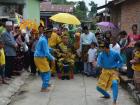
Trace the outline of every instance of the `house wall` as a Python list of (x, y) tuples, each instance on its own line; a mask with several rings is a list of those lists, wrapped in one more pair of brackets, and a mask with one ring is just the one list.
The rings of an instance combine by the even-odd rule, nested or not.
[(16, 16), (15, 15), (14, 12), (16, 12), (22, 15), (23, 15), (24, 19), (28, 19), (35, 20), (39, 23), (40, 23), (40, 1), (42, 0), (0, 0), (0, 16), (10, 16), (10, 18), (12, 14), (13, 15), (12, 17)]
[(17, 0), (19, 1), (15, 0), (0, 0), (0, 16), (9, 16), (10, 18), (14, 18), (15, 16), (15, 12), (16, 12), (22, 15), (23, 13), (24, 3), (25, 5), (24, 0)]
[(140, 33), (140, 0), (128, 0), (130, 1), (127, 0), (126, 2), (122, 4), (121, 11), (121, 29), (124, 30), (126, 30), (129, 34), (131, 31), (131, 26), (134, 24), (138, 24), (139, 30)]
[(110, 12), (111, 12), (111, 21), (120, 28), (121, 28), (121, 23), (120, 25), (121, 21), (121, 5), (119, 5), (114, 7), (113, 7)]
[(25, 3), (26, 3), (23, 14), (23, 17), (26, 19), (36, 20), (39, 24), (40, 20), (40, 1), (38, 0), (26, 0)]

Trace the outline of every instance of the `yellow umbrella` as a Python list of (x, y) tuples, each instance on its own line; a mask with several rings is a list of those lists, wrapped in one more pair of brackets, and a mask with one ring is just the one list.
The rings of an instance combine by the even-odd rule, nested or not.
[(56, 22), (63, 23), (76, 25), (80, 25), (81, 24), (79, 20), (77, 19), (78, 18), (73, 15), (66, 13), (59, 13), (55, 15), (54, 14), (51, 18), (50, 16), (50, 19)]

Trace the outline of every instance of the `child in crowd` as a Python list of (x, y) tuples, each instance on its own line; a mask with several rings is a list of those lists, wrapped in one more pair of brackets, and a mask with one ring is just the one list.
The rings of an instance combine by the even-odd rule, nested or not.
[(88, 68), (88, 72), (87, 76), (92, 76), (96, 77), (96, 71), (92, 64), (95, 60), (96, 61), (97, 54), (97, 50), (96, 46), (97, 46), (95, 42), (92, 42), (91, 45), (91, 47), (88, 51), (88, 66), (87, 70)]
[(127, 32), (125, 31), (121, 31), (119, 34), (120, 37), (119, 44), (121, 48), (121, 56), (123, 60), (124, 64), (126, 64), (126, 54), (125, 50), (127, 46), (128, 42), (127, 36)]
[(5, 69), (5, 59), (4, 48), (3, 50), (4, 45), (1, 39), (0, 42), (0, 73), (2, 80), (2, 84), (7, 84), (5, 80), (5, 71), (4, 73)]
[(135, 43), (135, 47), (134, 56), (132, 60), (130, 61), (132, 65), (132, 69), (134, 70), (134, 79), (135, 85), (137, 90), (140, 90), (140, 41), (139, 41)]
[(117, 38), (115, 37), (111, 37), (110, 49), (111, 49), (120, 54), (120, 50), (121, 50), (120, 46), (117, 42)]

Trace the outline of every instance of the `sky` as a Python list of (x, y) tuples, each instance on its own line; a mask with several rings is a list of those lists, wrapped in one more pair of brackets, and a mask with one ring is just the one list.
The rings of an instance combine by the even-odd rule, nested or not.
[[(66, 0), (69, 1), (75, 1), (73, 2), (80, 1), (85, 1), (87, 6), (89, 6), (87, 5), (91, 2), (89, 1), (93, 1), (97, 4), (99, 5), (97, 6), (101, 6), (105, 4), (105, 0)], [(107, 0), (110, 1), (112, 0)]]

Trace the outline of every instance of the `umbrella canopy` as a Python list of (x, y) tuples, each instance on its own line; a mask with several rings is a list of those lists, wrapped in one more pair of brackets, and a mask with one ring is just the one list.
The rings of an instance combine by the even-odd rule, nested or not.
[(59, 13), (55, 15), (54, 14), (51, 18), (50, 16), (50, 19), (56, 22), (69, 24), (76, 25), (80, 25), (81, 24), (77, 17), (76, 17), (73, 15), (66, 13)]
[(99, 26), (104, 27), (112, 29), (115, 29), (116, 27), (113, 23), (109, 22), (100, 22), (95, 25)]
[(119, 28), (112, 23), (110, 22), (100, 22), (96, 24), (103, 32), (110, 31), (112, 31), (110, 32), (114, 35), (117, 35), (119, 30)]

